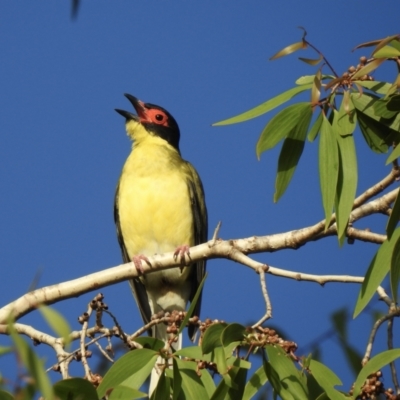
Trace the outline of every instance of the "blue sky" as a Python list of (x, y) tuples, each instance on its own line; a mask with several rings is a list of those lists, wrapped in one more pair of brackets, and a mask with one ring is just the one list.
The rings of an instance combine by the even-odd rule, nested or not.
[[(112, 216), (114, 190), (123, 164), (132, 146), (125, 134), (124, 121), (113, 108), (131, 109), (123, 93), (130, 93), (147, 102), (158, 104), (170, 111), (181, 127), (181, 154), (196, 166), (204, 183), (209, 214), (210, 237), (218, 221), (222, 221), (221, 237), (225, 239), (271, 234), (311, 225), (323, 218), (318, 181), (317, 143), (307, 145), (291, 185), (279, 204), (273, 204), (274, 181), (279, 148), (264, 154), (259, 162), (255, 155), (255, 143), (269, 116), (264, 116), (246, 123), (225, 127), (211, 127), (212, 123), (240, 113), (292, 87), (298, 76), (315, 73), (315, 69), (299, 62), (296, 55), (272, 62), (267, 59), (283, 47), (302, 38), (298, 26), (306, 27), (310, 41), (321, 50), (340, 73), (368, 52), (350, 53), (353, 47), (362, 42), (398, 33), (398, 14), (389, 2), (377, 7), (375, 2), (265, 1), (155, 1), (83, 2), (77, 20), (70, 20), (70, 2), (3, 2), (0, 14), (0, 117), (2, 129), (0, 150), (1, 168), (0, 224), (1, 228), (0, 263), (1, 267), (0, 300), (3, 305), (24, 294), (40, 270), (39, 287), (75, 278), (122, 263)], [(328, 284), (323, 288), (314, 284), (269, 277), (267, 282), (273, 306), (273, 325), (280, 328), (305, 351), (310, 350), (306, 345), (330, 328), (330, 312), (346, 306), (352, 312), (358, 290), (356, 285)], [(208, 263), (209, 276), (203, 298), (202, 316), (246, 323), (256, 321), (264, 312), (257, 275), (244, 267), (224, 260), (214, 260)], [(319, 274), (363, 274), (376, 248), (359, 243), (339, 249), (335, 237), (307, 245), (299, 250), (257, 255), (256, 259), (281, 268)], [(134, 331), (142, 323), (127, 282), (103, 290), (108, 304), (126, 331)], [(384, 165), (385, 157), (370, 153), (358, 134), (359, 193), (390, 171)], [(347, 391), (353, 379), (334, 339), (321, 343), (323, 361), (339, 374)], [(371, 324), (371, 316), (362, 316), (351, 323), (349, 334), (354, 345), (363, 351)], [(56, 305), (77, 330), (76, 318), (86, 307), (94, 293)], [(383, 233), (384, 217), (374, 217), (371, 222), (360, 222), (359, 228), (372, 226)], [(46, 330), (38, 315), (34, 313), (21, 320)], [(381, 77), (393, 81), (395, 72), (385, 67)], [(10, 367), (4, 375), (16, 376)], [(0, 345), (8, 342), (7, 338), (0, 338)], [(48, 364), (55, 362), (48, 353)]]

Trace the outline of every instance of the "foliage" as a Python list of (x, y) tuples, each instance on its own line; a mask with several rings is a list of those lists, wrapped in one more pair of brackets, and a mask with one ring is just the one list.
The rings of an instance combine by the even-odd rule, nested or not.
[[(85, 379), (75, 378), (64, 379), (52, 385), (37, 355), (19, 333), (30, 334), (9, 318), (6, 333), (12, 338), (13, 348), (0, 349), (0, 355), (15, 351), (30, 380), (16, 385), (13, 395), (4, 389), (0, 390), (0, 399), (32, 399), (38, 391), (47, 399), (134, 399), (147, 397), (142, 388), (156, 366), (162, 373), (151, 399), (253, 399), (266, 387), (271, 387), (274, 396), (286, 400), (375, 398), (384, 394), (386, 398), (394, 399), (393, 390), (383, 388), (381, 369), (400, 357), (400, 350), (391, 348), (371, 358), (371, 350), (376, 332), (385, 321), (391, 323), (400, 313), (396, 303), (398, 298), (400, 247), (400, 228), (396, 228), (400, 215), (400, 201), (397, 197), (390, 211), (386, 229), (386, 235), (371, 262), (361, 288), (354, 312), (354, 318), (363, 312), (377, 291), (388, 306), (388, 313), (377, 320), (371, 332), (368, 348), (362, 360), (362, 367), (358, 368), (360, 357), (347, 342), (346, 317), (341, 311), (334, 315), (332, 321), (345, 353), (357, 376), (351, 392), (342, 391), (340, 378), (318, 360), (316, 354), (303, 357), (296, 354), (297, 346), (272, 329), (260, 326), (268, 317), (252, 327), (246, 327), (241, 324), (207, 320), (202, 322), (195, 316), (191, 317), (192, 304), (188, 313), (178, 313), (153, 320), (150, 324), (168, 323), (172, 333), (171, 343), (164, 344), (157, 339), (137, 337), (148, 330), (149, 325), (130, 336), (123, 332), (117, 321), (104, 304), (102, 295), (97, 295), (81, 317), (82, 331), (73, 334), (64, 319), (50, 308), (41, 308), (42, 315), (60, 338), (46, 341), (56, 350), (59, 368), (64, 378), (68, 378), (68, 364), (72, 358), (83, 363), (87, 374)], [(257, 156), (282, 143), (276, 176), (274, 202), (282, 197), (291, 181), (302, 154), (307, 139), (311, 143), (319, 138), (318, 148), (320, 185), (325, 216), (322, 229), (326, 233), (333, 228), (341, 245), (350, 236), (351, 212), (364, 200), (355, 198), (357, 186), (357, 162), (354, 137), (357, 126), (369, 148), (375, 153), (386, 153), (392, 149), (387, 159), (398, 177), (397, 159), (400, 155), (400, 41), (398, 35), (362, 44), (356, 48), (374, 47), (370, 57), (361, 57), (359, 65), (338, 76), (326, 57), (308, 41), (305, 33), (300, 41), (287, 46), (271, 58), (276, 59), (304, 49), (313, 49), (317, 54), (317, 58), (299, 58), (303, 62), (318, 68), (315, 74), (301, 77), (295, 82), (296, 86), (246, 112), (215, 124), (224, 125), (246, 121), (271, 111), (280, 106), (285, 106), (268, 121), (259, 138), (256, 148)], [(92, 373), (87, 361), (89, 356), (87, 337), (91, 339), (90, 345), (102, 338), (118, 337), (129, 351), (115, 362), (103, 376)], [(198, 344), (173, 352), (171, 344), (175, 334), (179, 334), (188, 323), (197, 325), (201, 333)], [(398, 75), (394, 83), (375, 81), (371, 74), (383, 64), (396, 63)], [(116, 324), (113, 329), (105, 329), (101, 322), (102, 314), (109, 314)], [(64, 353), (65, 345), (79, 338), (80, 349), (71, 353)], [(388, 274), (390, 279), (391, 297), (387, 296), (379, 286)], [(308, 92), (310, 100), (286, 104), (296, 96)], [(89, 328), (88, 323), (93, 310), (97, 314), (94, 328)], [(377, 240), (375, 235), (365, 236), (367, 241)], [(379, 187), (371, 191), (376, 194), (384, 189)], [(263, 289), (268, 309), (268, 296)], [(387, 182), (385, 187), (394, 182), (394, 178)], [(75, 1), (73, 7), (78, 7), (80, 1)]]

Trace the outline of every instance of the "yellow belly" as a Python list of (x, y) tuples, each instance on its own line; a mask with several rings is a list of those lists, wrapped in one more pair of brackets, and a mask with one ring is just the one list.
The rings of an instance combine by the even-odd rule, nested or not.
[[(143, 147), (134, 150), (126, 161), (119, 185), (119, 198), (118, 202), (120, 225), (124, 243), (130, 258), (141, 254), (149, 256), (174, 251), (178, 246), (185, 245), (194, 246), (193, 218), (187, 181), (187, 176), (181, 166), (182, 161), (178, 153), (172, 154), (166, 149), (159, 146)], [(187, 286), (187, 276), (189, 272), (189, 267), (182, 270), (176, 268), (150, 274), (145, 277), (147, 291), (164, 289), (168, 292), (168, 286)]]

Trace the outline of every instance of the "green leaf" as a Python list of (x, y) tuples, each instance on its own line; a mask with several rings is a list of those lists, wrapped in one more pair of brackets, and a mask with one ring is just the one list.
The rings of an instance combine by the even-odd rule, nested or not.
[[(107, 400), (124, 400), (128, 399), (131, 400), (143, 398), (148, 398), (148, 394), (124, 385), (120, 385), (115, 388), (112, 391)], [(78, 397), (77, 400), (82, 400), (82, 397)], [(86, 400), (86, 397), (83, 398)]]
[(179, 398), (186, 399), (208, 399), (209, 397), (206, 389), (197, 373), (197, 363), (189, 361), (184, 361), (178, 358), (174, 358), (174, 362), (175, 362), (179, 370), (181, 377), (182, 381), (182, 385), (181, 389), (184, 397)]
[(9, 346), (0, 346), (0, 356), (10, 353), (13, 351), (13, 348)]
[(0, 400), (15, 400), (15, 397), (8, 392), (4, 391), (5, 390), (0, 390)]
[(287, 91), (286, 91), (256, 107), (249, 110), (243, 113), (233, 117), (213, 124), (213, 126), (219, 126), (224, 125), (233, 124), (246, 121), (257, 117), (270, 111), (284, 103), (288, 101), (296, 95), (306, 90), (311, 89), (312, 85), (313, 84), (309, 84), (298, 87), (295, 87)]
[(282, 140), (298, 125), (306, 113), (312, 112), (309, 102), (301, 102), (289, 106), (282, 110), (269, 121), (261, 134), (256, 146), (256, 153), (258, 158), (260, 158), (261, 153), (274, 147)]
[(229, 388), (227, 393), (224, 400), (242, 400), (245, 386), (247, 377), (247, 369), (243, 369), (241, 366), (241, 362), (244, 361), (237, 358), (235, 358), (233, 363), (231, 364), (231, 368), (229, 369), (228, 374), (237, 387), (236, 388), (232, 387)]
[[(151, 396), (151, 400), (170, 400), (170, 381), (166, 376), (164, 373), (161, 373), (158, 380), (157, 385)], [(127, 399), (127, 397), (124, 398)]]
[(365, 94), (359, 95), (352, 93), (351, 98), (353, 102), (356, 109), (371, 118), (380, 123), (381, 129), (386, 127), (390, 129), (395, 137), (384, 137), (388, 135), (386, 132), (383, 136), (385, 139), (386, 144), (391, 145), (393, 141), (400, 142), (400, 136), (399, 132), (400, 128), (400, 113), (397, 114), (395, 118), (386, 119), (376, 114), (374, 107), (376, 102), (380, 100), (380, 98), (372, 94)]
[(340, 107), (337, 121), (339, 132), (341, 136), (345, 136), (353, 133), (355, 129), (356, 125), (356, 113), (354, 110), (354, 104), (350, 100), (350, 95), (349, 91), (344, 91), (343, 98)]
[(189, 308), (184, 319), (183, 320), (180, 327), (178, 331), (178, 334), (180, 334), (186, 326), (193, 313), (199, 298), (201, 296), (202, 290), (203, 287), (207, 277), (207, 273), (205, 273), (205, 274), (199, 285), (195, 294), (195, 295), (192, 300)]
[(353, 318), (357, 317), (369, 302), (373, 296), (376, 290), (381, 283), (388, 272), (391, 264), (391, 259), (394, 247), (395, 244), (400, 236), (400, 228), (398, 228), (394, 231), (390, 240), (386, 240), (379, 248), (371, 262), (360, 290), (354, 311)]
[(59, 400), (83, 400), (81, 399), (90, 400), (99, 400), (96, 390), (93, 385), (88, 380), (80, 378), (69, 378), (71, 379), (62, 380), (56, 383), (53, 388), (56, 395)]
[(189, 347), (185, 347), (180, 350), (179, 350), (174, 353), (176, 356), (185, 357), (198, 360), (203, 360), (209, 362), (211, 361), (211, 352), (207, 354), (204, 354), (201, 347), (199, 346), (187, 346)]
[(13, 321), (9, 318), (8, 325), (8, 331), (14, 344), (17, 353), (24, 366), (33, 380), (35, 385), (35, 389), (39, 391), (46, 399), (54, 399), (54, 394), (50, 380), (47, 375), (44, 368), (44, 364), (42, 360), (40, 360), (36, 354), (24, 339), (18, 334), (13, 325)]
[(229, 387), (229, 383), (230, 379), (229, 376), (223, 376), (226, 375), (228, 371), (228, 367), (227, 365), (225, 352), (223, 348), (221, 347), (217, 347), (213, 349), (212, 360), (214, 361), (217, 366), (218, 371), (222, 376), (225, 380)]
[(393, 35), (389, 36), (384, 39), (383, 39), (378, 43), (371, 56), (372, 56), (376, 57), (376, 53), (387, 45), (393, 41), (398, 40), (399, 36), (397, 35)]
[(38, 309), (46, 321), (52, 329), (56, 334), (57, 336), (62, 337), (66, 346), (70, 345), (71, 339), (69, 335), (71, 331), (70, 325), (66, 319), (57, 311), (45, 305), (41, 305)]
[(270, 58), (270, 60), (273, 60), (290, 54), (298, 50), (307, 48), (307, 43), (306, 45), (305, 41), (300, 41), (287, 46), (286, 47), (282, 49)]
[(380, 49), (374, 54), (374, 57), (378, 59), (381, 58), (386, 58), (399, 57), (400, 55), (400, 51), (391, 46), (385, 46)]
[(356, 81), (353, 83), (355, 83), (368, 89), (379, 94), (386, 94), (391, 87), (392, 86), (390, 83), (377, 81)]
[(205, 398), (211, 398), (216, 388), (216, 386), (213, 379), (208, 371), (208, 370), (205, 369), (200, 371), (201, 374), (200, 377), (201, 382), (207, 393), (208, 397)]
[(394, 47), (395, 48), (400, 51), (400, 42), (397, 38), (397, 40), (392, 40), (390, 43), (390, 45)]
[(367, 144), (374, 152), (379, 153), (386, 153), (388, 150), (388, 144), (386, 143), (385, 136), (389, 130), (384, 126), (378, 122), (361, 112), (356, 111), (360, 129)]
[(373, 71), (381, 65), (385, 60), (386, 59), (375, 59), (367, 64), (354, 74), (352, 78), (354, 80), (368, 74)]
[(339, 159), (338, 146), (336, 138), (331, 125), (325, 116), (323, 116), (321, 130), (319, 146), (319, 161), (320, 183), (323, 204), (325, 215), (325, 231), (329, 226), (332, 212), (335, 199), (339, 167)]
[(320, 112), (317, 118), (309, 131), (308, 136), (308, 140), (309, 142), (313, 142), (317, 136), (320, 130), (323, 120), (323, 112)]
[(245, 389), (243, 395), (243, 400), (250, 400), (253, 396), (259, 392), (261, 388), (265, 385), (268, 380), (267, 376), (265, 372), (264, 366), (260, 366), (248, 381), (245, 386)]
[(172, 361), (173, 361), (173, 384), (172, 382), (173, 395), (172, 399), (174, 400), (178, 400), (180, 396), (182, 384), (182, 378), (180, 374), (179, 368), (176, 359), (178, 357), (174, 357)]
[[(301, 85), (312, 84), (314, 81), (315, 75), (305, 75), (307, 76), (303, 76), (297, 79), (295, 82), (297, 85)], [(334, 77), (335, 76), (329, 75), (322, 75), (321, 80), (333, 79)]]
[(393, 95), (387, 98), (387, 109), (394, 112), (399, 113), (400, 111), (400, 96), (398, 93), (397, 95)]
[(399, 221), (400, 217), (400, 199), (399, 192), (393, 205), (391, 213), (387, 223), (386, 230), (387, 235), (388, 239), (391, 239), (391, 237)]
[(246, 333), (246, 327), (240, 324), (236, 323), (232, 323), (227, 326), (223, 331), (221, 337), (221, 342), (224, 347), (225, 347), (232, 343), (233, 342), (243, 341), (244, 338)]
[(225, 356), (228, 357), (232, 354), (233, 350), (242, 342), (245, 336), (246, 332), (246, 328), (242, 325), (234, 323), (227, 326), (222, 333), (221, 338), (221, 342), (225, 352)]
[(277, 394), (284, 400), (307, 400), (309, 399), (305, 376), (295, 367), (293, 362), (284, 351), (282, 348), (269, 345), (267, 345), (266, 350), (268, 357), (268, 362), (264, 362), (265, 371), (269, 381)]
[(344, 240), (349, 217), (352, 210), (357, 188), (357, 180), (358, 176), (357, 171), (357, 160), (353, 135), (342, 136), (336, 131), (336, 137), (339, 150), (339, 171), (337, 185), (336, 203), (335, 207), (336, 215), (336, 220), (339, 243), (342, 244)]
[(393, 251), (391, 259), (390, 278), (390, 282), (392, 293), (392, 297), (394, 302), (397, 303), (398, 297), (398, 286), (400, 278), (400, 239), (399, 237), (394, 245)]
[(216, 348), (221, 346), (221, 336), (224, 329), (226, 328), (227, 324), (225, 323), (219, 323), (209, 326), (204, 335), (201, 346), (202, 350), (204, 354), (210, 353)]
[(165, 347), (165, 343), (161, 340), (153, 337), (145, 336), (141, 336), (143, 337), (139, 337), (135, 338), (134, 342), (137, 343), (147, 349), (150, 349), (155, 351), (159, 351)]
[(111, 367), (107, 372), (102, 381), (97, 389), (98, 397), (103, 397), (108, 389), (113, 388), (121, 384), (138, 390), (150, 374), (154, 366), (158, 356), (157, 352), (153, 350), (143, 348), (131, 351), (124, 355), (114, 364)]
[(323, 58), (321, 54), (320, 57), (317, 59), (311, 59), (307, 58), (299, 57), (299, 61), (300, 60), (310, 65), (315, 66), (319, 64)]
[(386, 365), (390, 363), (396, 359), (400, 357), (400, 349), (393, 349), (389, 350), (380, 353), (371, 359), (370, 359), (362, 369), (357, 377), (356, 381), (354, 385), (353, 397), (356, 398), (360, 394), (362, 386), (369, 375), (376, 372)]
[(395, 160), (400, 157), (400, 147), (397, 143), (397, 146), (395, 147), (386, 161), (386, 165), (390, 164), (391, 163)]
[(312, 116), (312, 109), (309, 103), (299, 103), (298, 105), (302, 107), (302, 111), (299, 116), (297, 125), (290, 131), (282, 146), (278, 162), (278, 169), (275, 186), (274, 202), (277, 202), (286, 190), (291, 180), (303, 151), (305, 141), (308, 129)]
[(315, 360), (310, 360), (310, 369), (313, 376), (318, 383), (321, 387), (326, 393), (330, 400), (345, 400), (349, 398), (347, 397), (333, 387), (338, 385), (342, 385), (342, 383), (335, 373), (323, 364)]
[(311, 91), (311, 103), (314, 105), (318, 103), (320, 99), (321, 87), (321, 72), (319, 69), (316, 74), (314, 79), (313, 84)]
[(374, 111), (375, 115), (379, 116), (386, 119), (389, 119), (395, 116), (399, 111), (400, 110), (394, 110), (396, 111), (390, 110), (388, 108), (388, 102), (390, 101), (383, 99), (376, 101), (374, 105)]

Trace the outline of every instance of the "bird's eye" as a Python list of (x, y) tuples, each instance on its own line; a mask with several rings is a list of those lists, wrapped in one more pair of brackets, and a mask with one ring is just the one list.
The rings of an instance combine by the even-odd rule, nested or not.
[(153, 108), (154, 109), (149, 108), (151, 109), (146, 110), (146, 114), (148, 117), (148, 121), (158, 125), (167, 126), (168, 126), (168, 117), (165, 112), (161, 110)]

